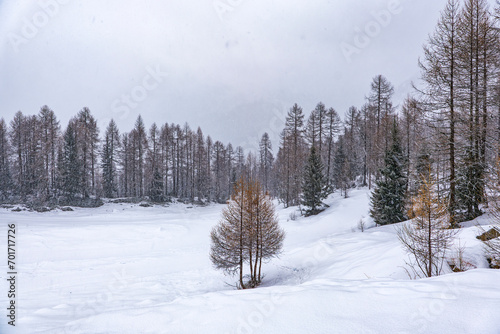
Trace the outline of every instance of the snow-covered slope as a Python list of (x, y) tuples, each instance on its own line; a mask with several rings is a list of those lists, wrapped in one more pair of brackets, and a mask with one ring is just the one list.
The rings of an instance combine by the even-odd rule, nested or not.
[(258, 289), (239, 291), (230, 286), (237, 280), (212, 269), (208, 256), (210, 244), (209, 232), (218, 221), (222, 206), (192, 207), (182, 204), (146, 208), (129, 204), (108, 204), (98, 209), (77, 209), (73, 212), (53, 212), (49, 213), (15, 212), (0, 208), (1, 231), (0, 246), (4, 253), (0, 268), (0, 308), (7, 308), (6, 256), (7, 223), (15, 222), (17, 227), (18, 296), (17, 327), (13, 330), (3, 315), (0, 325), (0, 333), (366, 333), (500, 333), (500, 271), (488, 269), (481, 243), (474, 237), (479, 233), (475, 223), (488, 224), (488, 217), (482, 217), (463, 228), (457, 237), (466, 248), (465, 258), (479, 268), (461, 273), (452, 273), (430, 279), (410, 280), (404, 268), (406, 256), (401, 248), (393, 226), (373, 227), (362, 232), (356, 227), (362, 218), (367, 226), (373, 225), (368, 216), (369, 193), (367, 189), (352, 190), (347, 200), (335, 194), (328, 199), (329, 209), (317, 216), (290, 220), (296, 208), (278, 209), (281, 224), (287, 233), (282, 257), (264, 265), (265, 283)]

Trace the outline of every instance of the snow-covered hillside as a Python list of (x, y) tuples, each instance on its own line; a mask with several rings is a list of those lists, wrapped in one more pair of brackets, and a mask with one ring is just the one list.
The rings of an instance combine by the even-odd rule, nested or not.
[[(500, 271), (488, 269), (481, 244), (475, 237), (479, 230), (474, 223), (488, 224), (488, 217), (482, 217), (463, 228), (457, 236), (466, 248), (465, 258), (479, 268), (461, 273), (451, 273), (430, 279), (410, 280), (404, 268), (406, 256), (401, 248), (393, 226), (373, 227), (361, 232), (357, 227), (361, 218), (369, 228), (372, 224), (368, 216), (369, 193), (367, 189), (352, 190), (347, 200), (336, 194), (328, 198), (329, 209), (315, 217), (290, 219), (298, 208), (278, 209), (280, 223), (287, 233), (282, 256), (263, 266), (265, 276), (263, 286), (252, 290), (235, 290), (231, 285), (237, 280), (213, 269), (208, 256), (210, 244), (209, 232), (219, 219), (222, 206), (194, 207), (182, 204), (146, 208), (130, 204), (107, 204), (97, 209), (76, 209), (72, 212), (61, 211), (46, 213), (0, 211), (1, 229), (0, 248), (6, 250), (7, 223), (15, 223), (17, 227), (18, 298), (17, 325), (15, 329), (8, 326), (5, 314), (0, 324), (0, 333), (385, 333), (500, 333)], [(0, 268), (0, 306), (6, 310), (6, 254)]]

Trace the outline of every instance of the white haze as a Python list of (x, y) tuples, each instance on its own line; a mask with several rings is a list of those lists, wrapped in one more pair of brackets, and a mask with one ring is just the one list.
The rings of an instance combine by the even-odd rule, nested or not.
[[(36, 114), (45, 103), (54, 110), (64, 129), (69, 119), (86, 105), (98, 119), (101, 131), (113, 117), (122, 132), (129, 131), (138, 115), (142, 115), (147, 126), (153, 123), (189, 123), (194, 130), (198, 125), (215, 139), (253, 149), (263, 132), (269, 132), (276, 148), (285, 113), (296, 102), (308, 113), (320, 100), (328, 107), (334, 107), (342, 115), (351, 105), (362, 106), (373, 76), (384, 74), (395, 86), (395, 102), (399, 103), (411, 90), (411, 81), (419, 78), (417, 61), (427, 37), (433, 30), (446, 1), (372, 0), (265, 1), (261, 0), (151, 1), (44, 0), (27, 2), (4, 0), (0, 4), (0, 116), (9, 121), (19, 109), (26, 114)], [(345, 45), (356, 47), (361, 42), (367, 45), (346, 57)], [(369, 31), (372, 37), (361, 39), (360, 31)], [(125, 95), (135, 95), (128, 103), (123, 99)]]

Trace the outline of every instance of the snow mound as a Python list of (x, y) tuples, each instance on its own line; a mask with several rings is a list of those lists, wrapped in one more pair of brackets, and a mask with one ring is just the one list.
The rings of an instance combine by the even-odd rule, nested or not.
[[(410, 280), (404, 267), (406, 257), (397, 238), (394, 226), (374, 227), (368, 213), (369, 191), (365, 188), (350, 191), (350, 197), (345, 199), (336, 194), (327, 199), (328, 209), (318, 216), (290, 218), (298, 209), (278, 207), (280, 223), (287, 233), (282, 256), (264, 265), (265, 278), (262, 286), (256, 289), (239, 291), (232, 287), (236, 280), (213, 269), (208, 256), (210, 245), (209, 233), (220, 217), (221, 205), (190, 207), (181, 203), (144, 208), (134, 204), (110, 203), (95, 209), (79, 208), (72, 212), (56, 211), (45, 213), (0, 211), (1, 221), (17, 224), (18, 318), (14, 331), (4, 319), (0, 325), (0, 333), (365, 333), (500, 333), (500, 271), (489, 269), (481, 241), (475, 238), (480, 232), (479, 224), (487, 229), (491, 222), (487, 214), (465, 225), (456, 236), (455, 244), (465, 248), (464, 259), (478, 269), (419, 280)], [(6, 260), (1, 262), (0, 273), (5, 291)], [(368, 228), (362, 233), (358, 227), (361, 219)], [(6, 249), (6, 238), (0, 238), (0, 248)], [(3, 293), (0, 301), (5, 307), (7, 298)], [(6, 223), (3, 232), (6, 236)]]

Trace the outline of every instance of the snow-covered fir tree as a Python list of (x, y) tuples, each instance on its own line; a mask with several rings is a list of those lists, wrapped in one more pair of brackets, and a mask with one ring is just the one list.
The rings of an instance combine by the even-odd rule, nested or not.
[(259, 145), (259, 155), (260, 159), (259, 172), (259, 179), (265, 191), (268, 191), (270, 184), (271, 172), (271, 168), (274, 162), (274, 157), (272, 151), (272, 146), (271, 141), (267, 132), (262, 135)]
[(7, 136), (7, 125), (2, 117), (0, 120), (0, 199), (7, 198), (11, 190), (12, 184), (12, 180), (10, 172), (9, 162), (8, 158), (9, 152), (9, 144)]
[(384, 225), (400, 222), (406, 220), (406, 211), (405, 207), (406, 197), (406, 188), (407, 178), (404, 173), (405, 167), (405, 161), (400, 142), (396, 121), (394, 121), (392, 132), (392, 144), (385, 154), (385, 165), (380, 171), (381, 177), (376, 183), (376, 187), (372, 195), (371, 202), (371, 208), (370, 213), (377, 225)]
[(334, 160), (333, 165), (333, 184), (335, 188), (340, 190), (341, 196), (343, 192), (346, 198), (347, 196), (350, 179), (349, 176), (350, 167), (346, 151), (344, 142), (345, 142), (344, 136), (340, 136), (337, 143), (337, 148), (335, 152)]
[(118, 129), (113, 119), (112, 118), (106, 130), (102, 151), (101, 156), (101, 161), (103, 181), (103, 186), (104, 196), (110, 198), (115, 197), (118, 191), (116, 162), (117, 158), (117, 150), (120, 146), (120, 137)]
[(82, 164), (78, 156), (77, 141), (77, 134), (75, 130), (76, 124), (76, 120), (71, 120), (64, 135), (64, 141), (62, 153), (63, 155), (61, 161), (62, 164), (61, 169), (61, 180), (62, 192), (70, 198), (74, 197), (82, 192), (81, 177), (82, 179)]
[(458, 217), (459, 221), (471, 220), (482, 214), (479, 206), (484, 200), (484, 189), (485, 185), (484, 174), (484, 167), (482, 163), (475, 158), (472, 150), (467, 149), (464, 157), (457, 171), (457, 199), (458, 199), (456, 207), (458, 209), (456, 213)]
[(306, 215), (313, 215), (319, 213), (320, 208), (324, 205), (321, 201), (328, 196), (328, 182), (323, 173), (323, 165), (319, 156), (316, 152), (315, 146), (312, 146), (310, 152), (303, 179), (302, 194), (301, 204), (307, 207)]
[(45, 105), (39, 111), (38, 117), (40, 128), (40, 150), (39, 155), (43, 163), (42, 174), (40, 185), (40, 189), (47, 199), (54, 195), (56, 174), (56, 159), (57, 143), (60, 131), (60, 126), (55, 114), (49, 107)]

